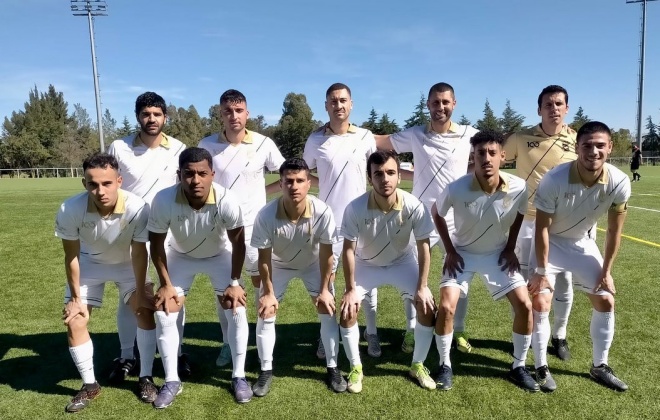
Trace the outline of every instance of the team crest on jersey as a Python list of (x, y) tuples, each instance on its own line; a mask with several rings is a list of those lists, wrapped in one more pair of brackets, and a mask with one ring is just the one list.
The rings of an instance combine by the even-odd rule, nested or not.
[(562, 141), (562, 150), (566, 152), (570, 152), (570, 143), (567, 141)]
[(601, 189), (598, 193), (598, 197), (597, 197), (599, 202), (601, 203), (605, 202), (605, 201), (607, 197), (604, 191), (602, 190)]
[(512, 202), (512, 198), (508, 196), (507, 196), (502, 200), (502, 204), (504, 208), (508, 208), (511, 206)]
[(565, 192), (564, 197), (566, 199), (567, 199), (571, 200), (575, 198), (575, 193), (569, 192)]
[(86, 221), (82, 223), (82, 227), (87, 229), (91, 229), (95, 227), (95, 222), (91, 221)]
[(471, 209), (475, 208), (477, 204), (476, 201), (471, 201), (473, 202), (465, 202), (465, 208), (470, 209)]
[(364, 221), (366, 226), (371, 226), (372, 222), (373, 222), (373, 219), (371, 219), (365, 218)]

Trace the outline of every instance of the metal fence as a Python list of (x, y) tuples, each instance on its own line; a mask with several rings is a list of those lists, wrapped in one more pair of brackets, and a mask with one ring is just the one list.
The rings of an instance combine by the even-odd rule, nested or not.
[(17, 178), (15, 179), (24, 178), (58, 178), (79, 177), (83, 177), (83, 172), (82, 167), (71, 167), (69, 168), (32, 168), (6, 169), (0, 168), (0, 178)]

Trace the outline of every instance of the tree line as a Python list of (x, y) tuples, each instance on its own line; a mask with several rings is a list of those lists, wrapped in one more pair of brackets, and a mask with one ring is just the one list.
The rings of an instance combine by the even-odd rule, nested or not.
[[(99, 150), (99, 137), (97, 124), (93, 123), (87, 110), (79, 104), (74, 104), (71, 113), (63, 94), (50, 85), (46, 91), (40, 92), (36, 85), (28, 94), (28, 99), (21, 110), (12, 112), (11, 116), (4, 118), (0, 140), (0, 168), (9, 169), (47, 167), (79, 167), (86, 156)], [(324, 121), (316, 120), (304, 94), (288, 93), (283, 102), (282, 114), (276, 125), (268, 125), (263, 115), (248, 119), (247, 128), (271, 137), (285, 157), (301, 156), (305, 142), (310, 133), (322, 125)], [(192, 104), (186, 108), (169, 104), (167, 108), (168, 122), (164, 131), (189, 146), (194, 146), (204, 137), (222, 130), (222, 124), (217, 105), (212, 105), (203, 117)], [(376, 134), (390, 134), (405, 128), (428, 123), (430, 119), (426, 106), (426, 98), (422, 93), (410, 117), (404, 121), (402, 128), (385, 112), (380, 115), (372, 107), (368, 119), (360, 125)], [(486, 100), (482, 117), (474, 125), (478, 130), (491, 129), (509, 133), (525, 128), (525, 117), (514, 110), (508, 99), (500, 117), (496, 116), (488, 100)], [(119, 124), (107, 108), (103, 113), (102, 124), (106, 143), (129, 135), (138, 131), (139, 127), (125, 116)], [(629, 156), (632, 137), (629, 129), (620, 129), (612, 132), (615, 148), (613, 156)], [(646, 127), (648, 133), (644, 137), (643, 150), (658, 150), (660, 146), (659, 126), (654, 124), (649, 115)], [(580, 106), (569, 126), (576, 130), (590, 120)], [(459, 124), (473, 124), (464, 114), (456, 120)], [(403, 154), (401, 160), (412, 161), (411, 154)]]

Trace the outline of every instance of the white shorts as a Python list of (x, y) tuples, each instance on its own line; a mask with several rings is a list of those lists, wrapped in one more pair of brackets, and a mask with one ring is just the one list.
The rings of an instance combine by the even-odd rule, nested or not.
[(535, 228), (535, 221), (525, 219), (522, 224), (517, 238), (515, 252), (520, 264), (522, 270), (528, 270), (530, 258), (530, 254), (533, 250), (532, 244)]
[[(603, 259), (599, 249), (594, 239), (588, 238), (583, 238), (578, 240), (569, 238), (559, 238), (550, 234), (548, 261), (548, 265), (546, 269), (549, 282), (554, 287), (557, 274), (564, 272), (571, 272), (574, 286), (579, 290), (589, 294), (602, 295), (606, 295), (610, 292), (600, 290), (594, 294), (593, 290), (600, 280), (603, 266)], [(530, 256), (530, 271), (537, 267), (536, 253), (532, 252)]]
[(186, 296), (189, 292), (196, 274), (203, 273), (209, 276), (216, 295), (223, 295), (226, 288), (230, 286), (231, 280), (232, 255), (231, 252), (224, 252), (213, 257), (205, 258), (193, 258), (168, 249), (167, 252), (167, 263), (170, 280), (177, 291), (179, 296)]
[(498, 300), (504, 297), (511, 291), (519, 287), (526, 287), (526, 282), (519, 272), (514, 273), (511, 277), (508, 272), (503, 272), (498, 262), (500, 252), (488, 254), (474, 254), (463, 251), (459, 251), (459, 255), (463, 258), (464, 264), (463, 273), (457, 273), (456, 279), (445, 273), (441, 280), (440, 287), (456, 287), (460, 289), (461, 296), (465, 298), (468, 294), (469, 286), (474, 274), (480, 274), (486, 285), (493, 299)]
[(249, 276), (259, 276), (258, 261), (258, 249), (251, 246), (251, 237), (253, 228), (253, 224), (249, 226), (244, 226), (245, 238), (246, 252), (244, 262), (244, 268)]
[[(101, 307), (102, 305), (105, 284), (109, 282), (114, 282), (119, 290), (119, 298), (126, 305), (132, 294), (136, 288), (135, 278), (132, 263), (108, 264), (102, 264), (80, 261), (80, 296), (82, 303), (95, 307)], [(68, 303), (71, 298), (70, 288), (67, 283), (65, 291), (64, 304)]]
[(355, 274), (356, 289), (361, 302), (365, 295), (373, 289), (385, 285), (392, 285), (398, 289), (403, 299), (413, 299), (417, 289), (417, 283), (419, 275), (419, 265), (415, 257), (411, 254), (402, 261), (392, 265), (386, 266), (378, 266), (366, 263), (356, 258), (355, 263)]
[(343, 249), (344, 239), (341, 235), (341, 228), (337, 226), (336, 231), (336, 242), (332, 244), (333, 254), (333, 264), (332, 271), (333, 275), (337, 271), (340, 261)]
[[(302, 280), (310, 296), (315, 297), (319, 295), (321, 287), (321, 277), (319, 264), (318, 261), (305, 268), (301, 269), (289, 269), (273, 267), (272, 278), (274, 293), (279, 303), (281, 301), (288, 286), (291, 280), (295, 278), (298, 278)], [(263, 282), (261, 290), (263, 292)]]

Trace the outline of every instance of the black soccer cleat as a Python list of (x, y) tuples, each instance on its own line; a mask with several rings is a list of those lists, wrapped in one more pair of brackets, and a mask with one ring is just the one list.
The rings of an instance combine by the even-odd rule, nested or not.
[(534, 380), (528, 370), (523, 366), (521, 366), (510, 370), (509, 375), (510, 380), (515, 384), (521, 388), (526, 391), (532, 392), (536, 392), (540, 391), (540, 387), (538, 383)]
[(599, 367), (592, 366), (590, 370), (590, 375), (593, 380), (610, 388), (616, 391), (623, 392), (629, 389), (627, 384), (626, 384), (617, 377), (615, 375), (611, 367), (606, 364), (601, 364)]

